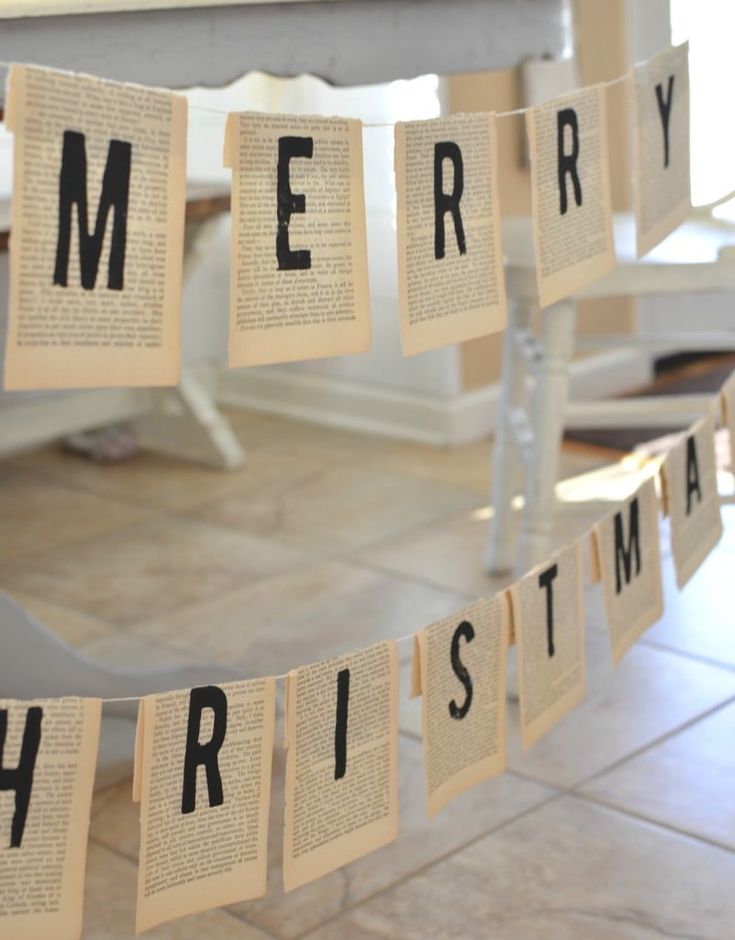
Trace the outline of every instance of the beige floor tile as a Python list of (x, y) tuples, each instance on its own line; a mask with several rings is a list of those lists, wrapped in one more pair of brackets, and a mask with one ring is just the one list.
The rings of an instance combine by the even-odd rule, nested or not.
[(483, 571), (482, 560), (487, 536), (488, 516), (487, 506), (479, 509), (460, 512), (424, 525), (404, 535), (386, 539), (357, 553), (355, 558), (390, 572), (422, 579), (442, 587), (474, 596), (487, 595), (507, 586), (512, 580), (512, 576), (490, 577)]
[(99, 619), (69, 608), (50, 603), (37, 597), (13, 590), (10, 594), (15, 601), (42, 624), (72, 646), (77, 647), (113, 634), (115, 627)]
[[(486, 498), (489, 496), (493, 446), (490, 438), (474, 443), (458, 446), (446, 447), (396, 442), (383, 454), (378, 448), (375, 461), (403, 474), (448, 483), (469, 489)], [(586, 472), (601, 465), (604, 458), (594, 451), (565, 447), (561, 457), (561, 478)], [(522, 491), (522, 478), (519, 473), (517, 484), (518, 493)]]
[(242, 409), (224, 407), (223, 411), (238, 437), (246, 449), (255, 447), (274, 454), (286, 454), (292, 459), (314, 458), (321, 459), (327, 458), (330, 463), (354, 463), (367, 457), (371, 459), (377, 455), (388, 456), (394, 448), (401, 449), (401, 442), (387, 437), (372, 435), (335, 427)]
[(517, 705), (510, 703), (510, 766), (543, 781), (562, 786), (572, 786), (622, 759), (735, 695), (735, 673), (695, 661), (638, 643), (629, 651), (617, 669), (613, 669), (609, 645), (605, 637), (589, 632), (587, 640), (586, 694), (584, 700), (527, 753), (522, 753), (519, 740)]
[(481, 441), (459, 446), (438, 446), (396, 441), (377, 446), (374, 453), (365, 456), (362, 464), (386, 469), (419, 479), (430, 480), (468, 489), (487, 499), (489, 490), (492, 444), (490, 438)]
[(276, 774), (271, 815), (272, 824), (269, 851), (269, 891), (266, 898), (232, 908), (250, 921), (279, 937), (288, 938), (297, 936), (331, 916), (381, 890), (493, 828), (549, 798), (554, 792), (531, 782), (505, 775), (470, 791), (451, 804), (432, 822), (427, 819), (424, 795), (423, 758), (420, 744), (402, 736), (400, 744), (401, 786), (401, 829), (394, 843), (338, 871), (287, 894), (283, 894), (281, 874), (281, 853), (283, 794), (283, 768)]
[[(224, 412), (244, 446), (256, 446), (272, 452), (287, 451), (292, 454), (318, 456), (328, 454), (330, 459), (342, 463), (365, 461), (372, 465), (378, 462), (398, 472), (449, 482), (486, 494), (489, 483), (491, 440), (484, 440), (450, 448), (402, 441), (397, 439), (324, 426), (279, 416), (232, 408), (223, 408)], [(610, 460), (609, 455), (602, 450), (565, 442), (562, 450), (561, 463), (561, 478), (585, 472)]]
[(79, 649), (84, 655), (98, 663), (119, 668), (159, 668), (202, 662), (204, 657), (196, 658), (194, 654), (186, 650), (150, 640), (129, 631), (119, 630), (110, 635), (98, 638), (81, 645)]
[[(357, 559), (386, 570), (414, 577), (474, 596), (488, 595), (508, 586), (514, 580), (512, 575), (492, 577), (486, 574), (483, 568), (483, 557), (488, 536), (489, 512), (487, 506), (479, 509), (460, 512), (421, 526), (395, 538), (388, 538), (354, 554)], [(560, 546), (584, 534), (597, 517), (581, 510), (559, 514), (553, 544)]]
[(735, 913), (735, 855), (569, 797), (545, 805), (309, 935), (314, 940), (461, 940), (491, 937), (495, 940), (652, 940), (663, 937), (721, 940), (731, 936)]
[(248, 674), (281, 673), (297, 665), (329, 657), (381, 640), (408, 634), (464, 605), (467, 599), (457, 593), (340, 562), (317, 562), (258, 582), (237, 591), (136, 624), (136, 632), (155, 639), (164, 639), (208, 657), (242, 665)]
[(732, 592), (735, 563), (732, 553), (721, 546), (717, 546), (681, 592), (676, 586), (672, 559), (663, 559), (663, 571), (665, 608), (663, 618), (645, 634), (645, 641), (735, 667), (735, 596)]
[(36, 555), (31, 560), (0, 564), (0, 583), (10, 590), (19, 590), (118, 624), (125, 624), (232, 590), (256, 578), (292, 567), (301, 561), (300, 556), (283, 546), (230, 530), (173, 517), (160, 517), (154, 521)]
[(264, 487), (287, 486), (326, 465), (328, 455), (297, 460), (287, 454), (272, 453), (256, 446), (247, 450), (244, 466), (226, 471), (202, 466), (195, 463), (148, 452), (141, 452), (128, 460), (117, 463), (100, 463), (67, 452), (56, 445), (11, 459), (9, 465), (19, 470), (30, 471), (78, 490), (165, 510), (181, 511), (235, 493), (252, 494)]
[(726, 846), (735, 851), (735, 748), (735, 703), (699, 721), (650, 750), (626, 762), (583, 787), (582, 792), (615, 806)]
[(132, 775), (95, 795), (90, 826), (90, 839), (113, 850), (131, 860), (137, 861), (140, 841), (140, 804), (132, 802)]
[(437, 517), (480, 504), (479, 497), (463, 489), (411, 478), (363, 466), (334, 463), (324, 471), (311, 475), (300, 484), (279, 492), (262, 491), (245, 497), (235, 496), (207, 504), (196, 511), (196, 516), (210, 522), (273, 538), (283, 543), (311, 551), (332, 553), (362, 546), (404, 531)]
[(0, 561), (43, 552), (54, 547), (65, 546), (83, 539), (144, 521), (152, 516), (152, 511), (108, 498), (102, 498), (66, 487), (29, 473), (2, 469), (0, 473), (0, 517), (4, 521), (0, 530)]
[[(137, 866), (103, 847), (92, 843), (89, 847), (86, 879), (84, 940), (128, 940), (134, 936)], [(256, 928), (246, 924), (222, 910), (214, 910), (165, 924), (146, 932), (145, 936), (155, 940), (266, 940), (268, 936)]]

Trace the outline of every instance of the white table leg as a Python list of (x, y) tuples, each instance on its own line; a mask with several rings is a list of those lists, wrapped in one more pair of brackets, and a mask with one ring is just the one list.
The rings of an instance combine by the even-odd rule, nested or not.
[(245, 456), (241, 445), (226, 419), (217, 408), (212, 394), (201, 380), (185, 369), (177, 388), (157, 390), (154, 394), (154, 403), (150, 412), (138, 418), (134, 425), (142, 446), (178, 457), (204, 463), (222, 469), (233, 469), (243, 464)]
[(491, 465), (491, 484), (490, 503), (492, 510), (484, 561), (487, 572), (492, 575), (510, 572), (514, 568), (513, 519), (512, 503), (519, 471), (519, 456), (512, 424), (513, 409), (521, 406), (523, 400), (525, 376), (524, 359), (518, 343), (518, 332), (528, 329), (530, 314), (528, 306), (519, 302), (512, 302), (509, 307), (509, 321), (503, 339), (501, 385), (499, 406)]
[(517, 562), (519, 575), (539, 563), (549, 553), (556, 505), (555, 487), (559, 469), (561, 440), (564, 426), (564, 412), (567, 400), (569, 364), (573, 353), (576, 319), (576, 310), (573, 301), (563, 301), (547, 309), (543, 315), (543, 331), (541, 345), (543, 355), (538, 363), (533, 386), (530, 421), (533, 431), (533, 441), (530, 464), (525, 474), (525, 505), (521, 523)]

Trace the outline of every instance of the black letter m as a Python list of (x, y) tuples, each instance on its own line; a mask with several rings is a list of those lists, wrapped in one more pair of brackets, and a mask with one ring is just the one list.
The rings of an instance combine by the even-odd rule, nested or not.
[(631, 582), (633, 553), (635, 551), (636, 567), (636, 575), (640, 574), (641, 564), (639, 529), (639, 505), (637, 497), (630, 502), (628, 546), (626, 550), (624, 542), (622, 512), (616, 512), (614, 519), (616, 594), (620, 594), (622, 590), (622, 575), (624, 575), (626, 585)]
[(114, 209), (108, 273), (108, 289), (122, 291), (125, 259), (128, 202), (131, 159), (131, 143), (114, 139), (110, 141), (94, 231), (89, 234), (87, 190), (87, 160), (84, 134), (74, 131), (65, 131), (59, 185), (59, 216), (57, 248), (53, 283), (66, 288), (67, 283), (73, 204), (77, 206), (81, 280), (81, 287), (91, 291), (95, 286), (109, 211)]

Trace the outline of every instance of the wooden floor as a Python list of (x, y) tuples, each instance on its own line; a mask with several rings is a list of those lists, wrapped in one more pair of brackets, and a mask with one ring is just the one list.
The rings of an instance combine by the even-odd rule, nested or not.
[[(463, 796), (431, 823), (426, 818), (418, 704), (407, 699), (410, 643), (401, 644), (401, 832), (395, 844), (292, 894), (283, 895), (279, 870), (283, 752), (276, 748), (268, 897), (259, 901), (190, 918), (150, 931), (149, 937), (260, 940), (308, 936), (326, 940), (484, 938), (499, 940), (619, 940), (669, 937), (725, 940), (735, 935), (735, 512), (726, 510), (724, 540), (682, 594), (676, 594), (669, 548), (664, 540), (666, 614), (613, 672), (597, 585), (587, 591), (588, 689), (584, 703), (526, 756), (521, 755), (511, 706), (511, 768), (505, 775)], [(416, 629), (503, 585), (484, 576), (480, 563), (488, 516), (489, 443), (447, 451), (368, 438), (263, 416), (231, 414), (249, 456), (245, 468), (227, 475), (148, 455), (122, 465), (101, 467), (51, 448), (0, 464), (0, 584), (72, 644), (107, 662), (144, 665), (196, 661), (235, 664), (248, 676), (274, 672)], [(133, 937), (138, 817), (126, 782), (96, 793), (88, 864), (85, 938)], [(560, 519), (557, 537), (563, 541), (588, 527), (595, 507), (571, 503)], [(562, 470), (567, 477), (600, 466), (602, 452), (567, 446)]]

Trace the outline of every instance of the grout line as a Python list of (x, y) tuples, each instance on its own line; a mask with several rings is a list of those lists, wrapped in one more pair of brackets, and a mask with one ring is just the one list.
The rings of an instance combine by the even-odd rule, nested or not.
[(233, 919), (240, 925), (244, 925), (257, 931), (265, 937), (270, 938), (270, 940), (284, 940), (282, 938), (265, 927), (250, 920), (244, 914), (241, 915), (232, 910), (227, 906), (209, 909), (211, 910), (221, 912)]
[(629, 753), (589, 776), (581, 779), (568, 791), (576, 795), (581, 787), (586, 786), (595, 780), (610, 773), (626, 763), (642, 755), (648, 751), (656, 748), (669, 739), (675, 737), (700, 722), (735, 703), (735, 694), (734, 694), (681, 724)]
[(658, 651), (669, 653), (688, 660), (723, 670), (729, 672), (735, 672), (735, 665), (717, 660), (700, 654), (693, 653), (670, 646), (662, 642), (646, 638), (645, 634), (636, 642)]
[(596, 806), (602, 807), (623, 816), (632, 818), (664, 830), (687, 838), (727, 853), (735, 856), (735, 848), (704, 835), (675, 825), (666, 821), (643, 814), (623, 805), (612, 803), (602, 798), (584, 792), (576, 792), (570, 795)]

